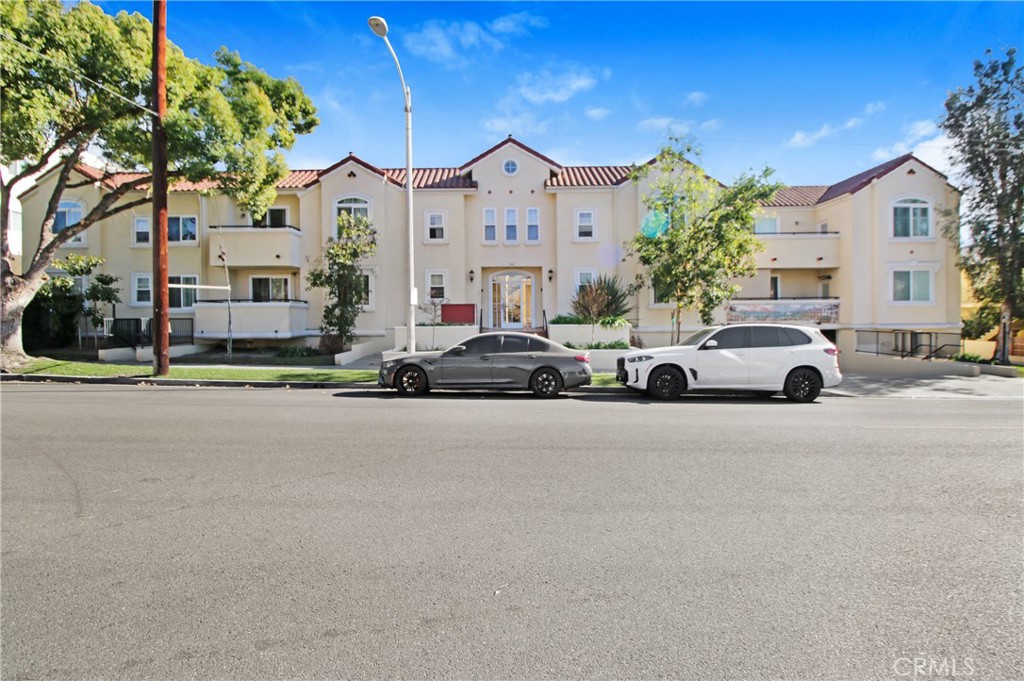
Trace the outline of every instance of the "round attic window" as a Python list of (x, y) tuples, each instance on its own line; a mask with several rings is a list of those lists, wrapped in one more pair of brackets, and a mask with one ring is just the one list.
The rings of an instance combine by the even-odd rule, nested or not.
[(506, 175), (511, 176), (515, 175), (518, 171), (519, 167), (517, 162), (513, 159), (509, 159), (504, 162), (503, 167), (503, 171)]

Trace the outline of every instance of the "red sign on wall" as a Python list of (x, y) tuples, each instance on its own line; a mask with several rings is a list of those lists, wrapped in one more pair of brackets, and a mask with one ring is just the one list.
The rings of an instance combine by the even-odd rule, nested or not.
[(443, 303), (441, 307), (441, 319), (442, 323), (455, 324), (476, 324), (476, 304), (463, 304)]

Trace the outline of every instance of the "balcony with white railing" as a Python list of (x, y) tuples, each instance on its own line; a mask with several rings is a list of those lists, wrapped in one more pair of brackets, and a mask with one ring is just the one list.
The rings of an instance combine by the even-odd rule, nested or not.
[(238, 339), (283, 339), (307, 336), (308, 302), (300, 300), (284, 300), (256, 301), (248, 299), (232, 299), (229, 306), (226, 300), (200, 301), (194, 304), (195, 319), (194, 336), (197, 341), (205, 339), (225, 339), (229, 337), (229, 313), (230, 317), (230, 337)]
[(757, 236), (765, 246), (765, 250), (756, 256), (758, 267), (776, 269), (820, 269), (835, 268), (839, 266), (839, 252), (840, 238), (837, 232), (795, 232), (757, 233)]
[(727, 323), (750, 322), (786, 322), (810, 324), (825, 326), (839, 324), (839, 298), (794, 298), (772, 299), (738, 298), (730, 301), (724, 306)]
[(302, 233), (298, 228), (291, 226), (210, 225), (210, 235), (209, 264), (213, 266), (223, 266), (219, 252), (223, 248), (229, 267), (286, 267), (299, 268), (303, 265), (302, 250)]

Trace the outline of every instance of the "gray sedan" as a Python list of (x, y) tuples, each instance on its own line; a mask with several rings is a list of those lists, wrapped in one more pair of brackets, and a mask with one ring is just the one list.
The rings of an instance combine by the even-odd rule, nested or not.
[(443, 352), (413, 353), (381, 363), (378, 386), (397, 389), (400, 395), (422, 395), (432, 388), (444, 389), (530, 390), (539, 397), (553, 397), (564, 389), (590, 384), (592, 375), (588, 353), (570, 349), (552, 341), (531, 334), (504, 332), (495, 332), (474, 336)]

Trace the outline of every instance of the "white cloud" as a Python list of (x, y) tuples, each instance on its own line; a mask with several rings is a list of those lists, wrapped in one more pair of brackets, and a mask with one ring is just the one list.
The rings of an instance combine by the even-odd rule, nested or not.
[(671, 117), (652, 117), (640, 121), (637, 126), (638, 130), (644, 132), (655, 132), (661, 134), (684, 135), (689, 134), (694, 125), (693, 121), (684, 120)]
[(708, 100), (709, 96), (707, 93), (699, 91), (693, 91), (688, 93), (684, 97), (684, 105), (692, 107), (700, 107)]
[(864, 124), (865, 119), (873, 116), (885, 110), (885, 103), (880, 101), (867, 104), (863, 109), (861, 115), (848, 118), (841, 126), (826, 123), (816, 131), (810, 132), (799, 130), (788, 140), (787, 146), (801, 148), (813, 146), (823, 139), (830, 137), (840, 132), (859, 128)]
[(863, 112), (865, 116), (872, 116), (885, 110), (886, 106), (884, 102), (878, 101), (879, 102), (868, 103), (864, 108)]
[(513, 112), (509, 111), (483, 119), (482, 124), (484, 129), (490, 132), (502, 135), (510, 134), (514, 136), (523, 137), (530, 135), (546, 134), (548, 125), (547, 121), (538, 120), (534, 114), (529, 112)]
[(601, 121), (608, 117), (611, 113), (610, 109), (599, 107), (590, 107), (585, 110), (585, 116), (590, 119), (596, 121)]
[(597, 83), (597, 79), (589, 70), (570, 67), (561, 73), (544, 70), (536, 73), (528, 72), (520, 74), (517, 78), (517, 91), (526, 100), (534, 104), (543, 104), (549, 102), (562, 103), (579, 93), (592, 89)]
[(921, 160), (943, 173), (951, 176), (955, 172), (948, 159), (951, 143), (948, 137), (940, 131), (934, 121), (929, 118), (912, 122), (903, 128), (904, 138), (890, 146), (877, 148), (872, 154), (872, 158), (877, 161), (885, 161), (908, 153), (912, 153)]
[(459, 68), (470, 64), (469, 58), (463, 55), (461, 50), (488, 47), (497, 52), (504, 48), (504, 43), (475, 22), (446, 22), (434, 20), (427, 22), (421, 31), (405, 33), (404, 45), (412, 54), (443, 65), (449, 68)]
[(838, 131), (830, 125), (826, 124), (814, 132), (797, 131), (788, 142), (788, 146), (800, 148), (813, 146), (823, 139), (833, 135)]
[(500, 17), (492, 22), (488, 25), (492, 32), (497, 34), (514, 35), (525, 35), (529, 33), (529, 28), (545, 28), (549, 26), (549, 22), (547, 18), (531, 14), (528, 12), (520, 12)]
[(720, 119), (710, 119), (705, 121), (700, 124), (700, 128), (702, 131), (711, 132), (718, 130), (722, 124)]

